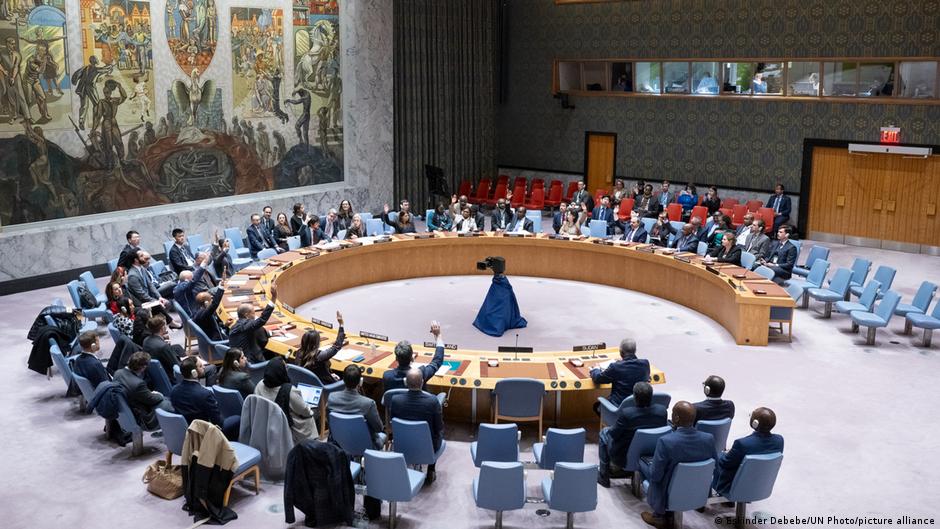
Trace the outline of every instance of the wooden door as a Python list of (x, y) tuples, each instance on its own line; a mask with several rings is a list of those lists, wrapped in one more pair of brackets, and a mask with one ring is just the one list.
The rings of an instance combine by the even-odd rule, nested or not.
[(806, 233), (809, 238), (822, 238), (822, 234), (842, 235), (845, 225), (847, 188), (848, 182), (849, 160), (845, 149), (820, 147), (813, 150), (812, 182), (810, 194)]
[(920, 224), (920, 243), (925, 246), (940, 247), (940, 156), (935, 155), (922, 162), (926, 166), (923, 174), (913, 188), (914, 192), (921, 193), (921, 201), (919, 210), (910, 213)]
[(585, 176), (587, 188), (593, 194), (597, 189), (603, 188), (609, 191), (612, 187), (616, 163), (616, 144), (617, 136), (613, 133), (586, 132), (585, 143)]

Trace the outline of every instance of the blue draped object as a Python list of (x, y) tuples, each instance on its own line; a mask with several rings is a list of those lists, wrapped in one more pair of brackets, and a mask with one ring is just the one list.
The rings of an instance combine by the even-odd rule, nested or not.
[(473, 324), (478, 329), (487, 335), (500, 337), (507, 329), (522, 328), (527, 327), (527, 321), (521, 316), (518, 304), (511, 285), (506, 275), (499, 275), (493, 277), (491, 286)]

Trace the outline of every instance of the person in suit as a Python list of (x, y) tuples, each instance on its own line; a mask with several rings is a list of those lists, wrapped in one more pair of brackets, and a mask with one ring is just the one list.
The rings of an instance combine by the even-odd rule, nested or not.
[(480, 211), (480, 207), (474, 203), (470, 205), (471, 214), (476, 224), (478, 231), (485, 231), (485, 215)]
[(744, 215), (742, 224), (734, 231), (739, 245), (743, 245), (746, 243), (750, 233), (750, 227), (754, 220), (754, 215), (751, 211), (744, 214)]
[(115, 372), (114, 381), (120, 383), (125, 389), (129, 406), (133, 412), (139, 424), (147, 430), (154, 430), (158, 428), (155, 410), (159, 408), (170, 412), (174, 411), (171, 402), (163, 395), (156, 391), (151, 391), (142, 377), (148, 366), (151, 358), (149, 354), (143, 351), (138, 351), (131, 355), (125, 367)]
[(125, 270), (129, 270), (132, 266), (138, 250), (140, 250), (141, 237), (137, 231), (131, 230), (126, 233), (126, 244), (121, 251), (118, 258), (118, 266), (122, 266)]
[(184, 359), (181, 363), (182, 382), (173, 387), (170, 394), (170, 401), (177, 413), (183, 415), (187, 422), (190, 423), (195, 420), (203, 420), (220, 427), (229, 441), (238, 439), (240, 420), (240, 415), (233, 415), (222, 419), (218, 403), (212, 391), (204, 387), (199, 383), (199, 379), (205, 376), (205, 371), (203, 366), (196, 357), (191, 356)]
[(324, 233), (331, 239), (335, 239), (340, 229), (338, 215), (335, 208), (331, 208), (328, 212), (324, 219), (323, 226)]
[(577, 209), (581, 208), (581, 204), (588, 204), (588, 211), (593, 210), (593, 203), (588, 202), (591, 197), (586, 189), (585, 182), (583, 181), (579, 181), (577, 187), (577, 191), (572, 195), (571, 202), (569, 207), (574, 207)]
[(491, 215), (491, 231), (506, 231), (512, 219), (512, 213), (507, 206), (507, 200), (503, 197), (499, 197), (496, 206)]
[[(396, 395), (390, 400), (390, 417), (399, 419), (415, 421), (423, 421), (427, 423), (430, 429), (432, 445), (435, 452), (441, 447), (443, 435), (443, 422), (441, 402), (433, 396), (426, 393), (422, 389), (426, 379), (421, 369), (414, 368), (407, 370), (406, 381), (408, 392)], [(427, 471), (426, 484), (432, 484), (436, 478), (436, 464), (430, 464)]]
[(246, 303), (239, 306), (237, 313), (238, 319), (231, 327), (229, 334), (229, 346), (240, 348), (252, 363), (264, 362), (266, 356), (265, 351), (258, 340), (258, 335), (273, 313), (277, 296), (277, 284), (271, 284), (271, 298), (259, 317), (253, 318), (255, 311), (254, 306)]
[(706, 228), (702, 226), (702, 220), (699, 216), (694, 216), (689, 219), (689, 222), (692, 226), (697, 239), (702, 242), (708, 242), (707, 237), (707, 232)]
[(660, 212), (665, 211), (668, 206), (672, 201), (674, 197), (670, 190), (670, 184), (668, 180), (664, 180), (660, 190), (656, 197), (656, 199)]
[(269, 234), (273, 236), (273, 231), (276, 224), (273, 215), (273, 210), (271, 206), (265, 206), (262, 211), (262, 215), (260, 221), (261, 227)]
[(256, 259), (259, 252), (266, 248), (273, 248), (280, 252), (284, 251), (278, 247), (272, 234), (273, 230), (270, 232), (262, 228), (260, 215), (254, 214), (250, 218), (251, 222), (246, 231), (247, 235), (249, 250), (252, 259)]
[(754, 432), (747, 436), (734, 441), (731, 449), (720, 455), (716, 463), (715, 472), (712, 484), (712, 488), (721, 495), (726, 495), (745, 456), (783, 452), (784, 448), (784, 440), (782, 435), (770, 433), (776, 423), (775, 413), (770, 409), (765, 407), (761, 407), (754, 410), (750, 417), (750, 425)]
[(736, 240), (734, 234), (730, 231), (726, 231), (723, 236), (721, 245), (710, 250), (706, 255), (705, 263), (708, 264), (714, 262), (739, 266), (741, 265), (741, 257), (742, 251), (741, 247), (736, 245)]
[(791, 210), (791, 197), (784, 195), (785, 189), (783, 184), (779, 183), (775, 187), (774, 194), (769, 197), (765, 206), (766, 207), (774, 209), (773, 232), (776, 233), (778, 229), (789, 221)]
[(273, 238), (276, 244), (276, 248), (279, 253), (289, 251), (289, 246), (288, 239), (294, 235), (290, 220), (292, 220), (296, 217), (293, 217), (289, 220), (286, 214), (282, 212), (277, 214), (275, 227), (273, 231)]
[(658, 205), (653, 196), (653, 187), (649, 184), (645, 184), (640, 195), (635, 198), (633, 212), (637, 213), (640, 217), (646, 217), (653, 218), (659, 213)]
[(195, 271), (187, 270), (182, 271), (179, 276), (179, 280), (174, 290), (174, 299), (190, 316), (197, 307), (195, 300), (196, 294), (207, 290), (204, 280), (208, 275), (207, 270), (203, 265), (208, 259), (208, 254), (200, 252), (196, 257), (194, 264), (196, 266)]
[(175, 380), (174, 367), (179, 365), (179, 358), (185, 354), (182, 347), (178, 345), (171, 345), (169, 342), (169, 337), (165, 320), (162, 315), (155, 315), (148, 320), (147, 324), (148, 334), (145, 335), (142, 345), (143, 350), (160, 363), (167, 375), (167, 378), (171, 381)]
[[(411, 367), (415, 354), (410, 342), (404, 340), (397, 343), (394, 350), (395, 357), (398, 365), (395, 369), (386, 370), (383, 376), (383, 392), (392, 389), (405, 388), (405, 377)], [(440, 324), (432, 320), (430, 331), (436, 341), (436, 346), (434, 355), (428, 364), (417, 368), (423, 376), (425, 382), (432, 377), (442, 365), (444, 357), (444, 344), (441, 334)]]
[(676, 249), (680, 252), (696, 252), (699, 240), (695, 232), (694, 227), (690, 222), (683, 225), (681, 233), (672, 244), (671, 247)]
[(560, 232), (561, 227), (565, 220), (565, 216), (568, 206), (567, 201), (562, 200), (560, 203), (558, 212), (554, 214), (552, 224), (553, 229), (556, 234)]
[[(650, 368), (648, 360), (636, 358), (636, 341), (627, 337), (621, 341), (619, 349), (621, 359), (611, 363), (605, 370), (595, 367), (589, 372), (594, 384), (612, 384), (611, 392), (607, 399), (615, 406), (619, 406), (623, 399), (632, 394), (634, 385), (638, 382), (650, 382)], [(595, 412), (598, 412), (598, 404), (595, 404)]]
[(239, 391), (243, 398), (246, 398), (254, 392), (255, 385), (251, 380), (250, 374), (247, 369), (248, 365), (247, 358), (241, 349), (237, 348), (230, 348), (226, 353), (224, 357), (218, 379), (218, 384), (225, 388)]
[(218, 239), (218, 236), (216, 242), (213, 248), (213, 254), (212, 263), (216, 277), (223, 281), (232, 275), (235, 271), (232, 257), (228, 250), (231, 248), (231, 241), (228, 239)]
[(290, 231), (291, 231), (290, 235), (293, 236), (299, 235), (301, 230), (307, 223), (307, 215), (305, 210), (305, 206), (301, 203), (295, 203), (292, 210), (293, 214), (289, 221)]
[(192, 271), (194, 267), (195, 258), (189, 244), (188, 244), (184, 230), (176, 227), (172, 232), (174, 243), (170, 248), (168, 257), (170, 264), (170, 269), (179, 274), (185, 271)]
[(634, 212), (631, 216), (630, 224), (623, 228), (624, 234), (622, 240), (629, 242), (641, 243), (645, 243), (647, 238), (648, 233), (643, 225), (641, 224), (639, 215)]
[(312, 372), (326, 385), (339, 379), (331, 370), (331, 360), (341, 349), (345, 343), (344, 320), (340, 311), (336, 311), (336, 317), (338, 324), (338, 329), (336, 339), (330, 347), (321, 350), (321, 334), (315, 330), (306, 331), (302, 337), (300, 346), (294, 358), (295, 364)]
[(350, 223), (346, 230), (345, 239), (349, 240), (368, 236), (365, 225), (360, 214), (354, 214)]
[(677, 231), (672, 225), (668, 218), (667, 212), (663, 210), (659, 212), (657, 220), (653, 225), (649, 233), (650, 241), (653, 244), (657, 246), (664, 247), (668, 246), (671, 237), (679, 235)]
[(706, 207), (709, 215), (713, 215), (714, 213), (718, 212), (721, 206), (721, 200), (719, 196), (717, 186), (709, 186), (701, 205)]
[(519, 233), (523, 232), (534, 233), (534, 225), (532, 220), (526, 217), (526, 209), (524, 206), (520, 206), (516, 209), (516, 213), (509, 224), (506, 231)]
[(78, 342), (81, 349), (80, 354), (71, 361), (71, 368), (73, 372), (85, 378), (90, 382), (92, 387), (95, 388), (102, 382), (111, 380), (111, 378), (102, 362), (98, 359), (97, 354), (100, 349), (100, 344), (97, 334), (93, 331), (87, 331), (79, 335)]
[(453, 195), (451, 199), (451, 203), (449, 207), (449, 210), (452, 218), (456, 219), (462, 215), (462, 211), (465, 207), (469, 208), (468, 197), (465, 195), (461, 195), (459, 199), (457, 195)]
[(163, 296), (157, 286), (158, 282), (150, 270), (151, 255), (144, 250), (138, 250), (133, 265), (127, 273), (127, 292), (137, 308), (152, 302), (158, 302), (150, 307), (153, 313), (164, 315), (171, 328), (180, 329), (181, 325), (175, 323), (169, 314), (168, 309), (170, 301)]
[(718, 235), (724, 231), (726, 227), (723, 221), (724, 216), (719, 210), (709, 219), (704, 229), (704, 235), (700, 236), (700, 240), (708, 243), (710, 249), (717, 246)]
[(228, 330), (224, 323), (218, 318), (217, 311), (220, 303), (224, 294), (224, 289), (218, 289), (212, 293), (206, 292), (202, 292), (196, 295), (195, 302), (191, 318), (194, 324), (204, 331), (209, 339), (213, 341), (227, 340)]
[(608, 195), (604, 195), (601, 199), (600, 204), (594, 208), (591, 214), (591, 220), (604, 221), (607, 225), (607, 234), (612, 234), (615, 217), (613, 211), (610, 206), (610, 198)]
[(647, 501), (653, 512), (646, 511), (641, 514), (642, 518), (647, 524), (660, 528), (667, 528), (666, 509), (667, 493), (674, 470), (679, 463), (703, 461), (709, 459), (718, 459), (713, 437), (710, 433), (700, 432), (694, 428), (696, 412), (694, 406), (686, 401), (679, 401), (672, 408), (672, 422), (676, 429), (658, 440), (651, 465)]
[(735, 410), (733, 401), (721, 399), (725, 388), (725, 381), (720, 376), (714, 375), (710, 375), (703, 383), (703, 389), (706, 399), (693, 404), (696, 410), (696, 422), (703, 420), (721, 420), (726, 418), (733, 419)]
[(427, 221), (427, 227), (428, 231), (449, 231), (452, 227), (453, 221), (443, 203), (438, 203), (438, 204), (435, 210)]
[(798, 251), (795, 246), (788, 240), (793, 230), (791, 226), (784, 224), (777, 230), (777, 239), (771, 243), (766, 253), (759, 261), (760, 264), (766, 266), (774, 271), (773, 281), (781, 285), (792, 276), (792, 270), (796, 263)]
[(653, 387), (647, 382), (636, 382), (633, 387), (634, 406), (621, 409), (615, 424), (604, 428), (600, 431), (598, 448), (599, 462), (598, 484), (606, 488), (610, 488), (610, 477), (622, 477), (622, 469), (625, 465), (626, 456), (633, 438), (637, 430), (641, 429), (661, 427), (667, 425), (667, 411), (665, 407), (659, 404), (652, 404)]
[(320, 227), (320, 218), (317, 216), (310, 216), (308, 219), (306, 224), (300, 229), (300, 244), (303, 248), (318, 244), (322, 241), (325, 242), (329, 242), (329, 238)]
[(756, 219), (750, 224), (747, 239), (742, 243), (738, 238), (739, 244), (745, 252), (749, 252), (759, 258), (764, 256), (768, 251), (770, 244), (770, 238), (764, 233), (765, 229), (765, 223), (763, 219)]
[(371, 435), (374, 449), (381, 450), (385, 440), (383, 433), (384, 426), (378, 412), (375, 400), (362, 395), (359, 390), (362, 380), (362, 367), (352, 364), (344, 369), (342, 377), (344, 384), (344, 390), (331, 392), (328, 398), (328, 409), (339, 413), (364, 416)]

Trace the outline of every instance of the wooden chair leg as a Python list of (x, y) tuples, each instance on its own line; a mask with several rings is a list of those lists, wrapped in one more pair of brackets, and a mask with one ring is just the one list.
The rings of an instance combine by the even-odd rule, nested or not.
[(260, 469), (257, 465), (254, 468), (254, 475), (255, 493), (257, 496), (260, 492)]
[(227, 507), (229, 502), (231, 491), (233, 485), (235, 480), (233, 479), (229, 484), (225, 492), (223, 499), (223, 507)]

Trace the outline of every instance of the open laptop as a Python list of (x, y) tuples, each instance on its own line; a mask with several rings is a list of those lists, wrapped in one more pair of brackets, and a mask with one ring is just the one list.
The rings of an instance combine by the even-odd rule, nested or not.
[(302, 383), (298, 383), (297, 386), (301, 393), (305, 402), (312, 407), (318, 407), (321, 396), (323, 391), (321, 387), (311, 385)]

